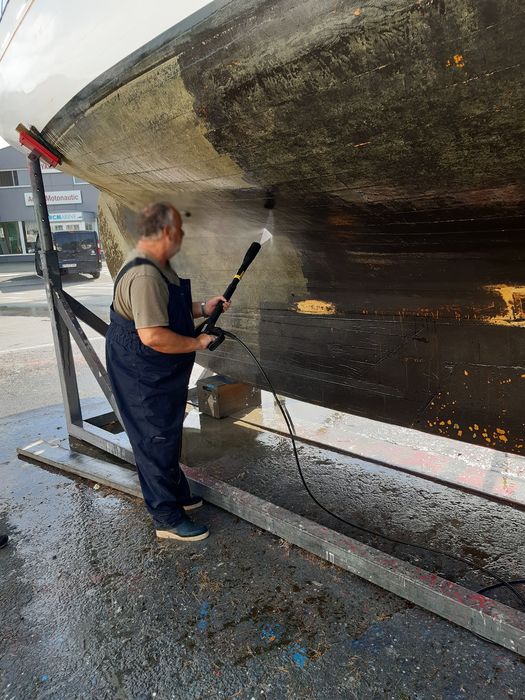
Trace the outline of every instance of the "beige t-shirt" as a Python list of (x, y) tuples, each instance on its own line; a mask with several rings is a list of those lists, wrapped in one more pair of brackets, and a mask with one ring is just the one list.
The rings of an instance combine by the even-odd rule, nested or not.
[(137, 257), (143, 257), (152, 261), (155, 266), (144, 264), (133, 267), (124, 274), (117, 285), (113, 303), (115, 311), (128, 320), (134, 320), (136, 328), (144, 328), (169, 325), (168, 307), (169, 295), (168, 287), (162, 274), (172, 283), (180, 285), (179, 279), (175, 271), (169, 265), (163, 268), (159, 263), (150, 256), (134, 249), (130, 254), (122, 267)]

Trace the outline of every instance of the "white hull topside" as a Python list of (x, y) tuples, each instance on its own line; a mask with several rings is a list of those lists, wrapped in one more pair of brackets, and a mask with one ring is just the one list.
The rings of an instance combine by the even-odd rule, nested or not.
[(141, 0), (92, 0), (85, 2), (54, 0), (10, 0), (0, 23), (0, 136), (12, 145), (18, 146), (17, 125), (33, 126), (40, 130), (82, 89), (107, 70), (148, 42), (210, 3), (206, 0), (154, 0), (149, 5)]

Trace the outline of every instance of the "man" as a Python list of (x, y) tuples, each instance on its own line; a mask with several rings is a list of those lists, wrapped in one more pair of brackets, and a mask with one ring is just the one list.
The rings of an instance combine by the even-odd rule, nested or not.
[(209, 534), (208, 528), (193, 522), (185, 513), (202, 505), (202, 501), (191, 496), (187, 480), (179, 465), (183, 424), (189, 380), (196, 351), (205, 349), (215, 337), (205, 334), (194, 337), (194, 318), (211, 315), (219, 301), (223, 301), (225, 311), (230, 305), (221, 295), (204, 302), (192, 302), (190, 281), (179, 278), (168, 262), (180, 249), (184, 233), (180, 213), (170, 204), (156, 203), (143, 208), (139, 218), (140, 241), (116, 276), (110, 326), (106, 338), (106, 353), (107, 367), (118, 407), (135, 456), (141, 486), (146, 506), (153, 519), (157, 537), (189, 541), (204, 540)]

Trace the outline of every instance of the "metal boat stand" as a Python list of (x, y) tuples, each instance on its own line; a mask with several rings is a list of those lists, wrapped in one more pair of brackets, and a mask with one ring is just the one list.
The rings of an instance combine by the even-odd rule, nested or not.
[[(46, 292), (65, 413), (67, 430), (70, 438), (89, 444), (132, 464), (134, 459), (130, 445), (124, 433), (116, 434), (105, 429), (104, 426), (114, 425), (116, 421), (121, 422), (107, 373), (94, 349), (80, 325), (79, 320), (85, 323), (102, 336), (106, 335), (108, 326), (105, 322), (72, 297), (63, 289), (57, 253), (54, 249), (39, 158), (34, 154), (30, 154), (28, 160), (35, 211), (41, 244), (39, 252)], [(84, 420), (82, 413), (70, 337), (74, 339), (112, 409), (112, 412)]]
[[(102, 335), (106, 334), (108, 325), (62, 289), (57, 254), (53, 247), (39, 159), (34, 154), (28, 157), (35, 208), (42, 245), (40, 255), (51, 321), (70, 444), (73, 448), (76, 440), (101, 450), (101, 456), (96, 458), (39, 441), (18, 450), (20, 458), (39, 464), (47, 465), (138, 497), (141, 493), (137, 475), (128, 467), (114, 464), (104, 458), (104, 453), (115, 456), (130, 464), (134, 463), (133, 455), (124, 433), (116, 435), (106, 428), (120, 419), (106, 371), (82, 329), (79, 319)], [(525, 656), (525, 614), (373, 548), (209, 476), (204, 472), (185, 467), (193, 492), (213, 504), (374, 584), (520, 655)], [(113, 411), (87, 420), (83, 420), (71, 346), (71, 336), (75, 340)]]

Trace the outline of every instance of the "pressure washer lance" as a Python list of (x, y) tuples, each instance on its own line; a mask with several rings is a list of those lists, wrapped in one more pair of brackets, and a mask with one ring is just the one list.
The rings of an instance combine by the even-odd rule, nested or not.
[[(265, 228), (260, 242), (253, 241), (245, 255), (241, 265), (223, 295), (226, 300), (229, 301), (236, 289), (239, 282), (247, 269), (256, 257), (262, 246), (271, 236), (270, 232)], [(210, 344), (207, 349), (213, 351), (219, 347), (226, 337), (224, 331), (215, 325), (218, 319), (223, 312), (223, 302), (220, 301), (211, 315), (195, 329), (195, 335), (197, 336), (203, 333), (214, 335), (215, 339)]]

